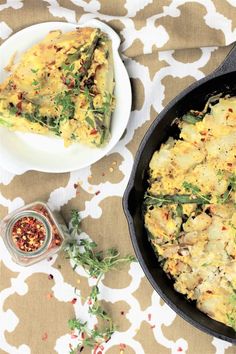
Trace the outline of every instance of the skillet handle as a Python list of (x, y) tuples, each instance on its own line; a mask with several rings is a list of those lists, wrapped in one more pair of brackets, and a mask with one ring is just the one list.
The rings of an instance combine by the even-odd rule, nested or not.
[(234, 71), (236, 71), (236, 43), (234, 43), (234, 45), (224, 60), (219, 66), (216, 70), (214, 70), (212, 74), (210, 76), (214, 77), (219, 75)]

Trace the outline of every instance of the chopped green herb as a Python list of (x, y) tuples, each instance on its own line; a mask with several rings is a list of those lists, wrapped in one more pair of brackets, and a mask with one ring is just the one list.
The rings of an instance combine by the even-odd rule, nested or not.
[(145, 194), (144, 199), (145, 197), (144, 205), (149, 206), (155, 205), (160, 207), (160, 206), (168, 204), (209, 204), (209, 199), (207, 199), (190, 195), (185, 194), (181, 195), (155, 195)]
[(178, 204), (176, 208), (176, 216), (178, 217), (182, 217), (183, 213), (183, 206), (180, 204)]
[(10, 113), (15, 115), (16, 114), (18, 110), (17, 107), (10, 105), (9, 104), (8, 109)]
[(223, 204), (227, 202), (229, 200), (231, 193), (236, 191), (236, 176), (235, 174), (231, 174), (228, 180), (228, 187), (226, 191), (221, 195), (217, 197), (217, 203), (219, 204)]
[(9, 122), (4, 120), (5, 119), (0, 118), (0, 125), (2, 125), (9, 128), (10, 127), (13, 125)]
[(61, 68), (65, 71), (73, 72), (72, 71), (74, 70), (75, 66), (74, 64), (66, 65), (64, 62), (61, 66)]
[(32, 85), (35, 86), (37, 86), (41, 83), (35, 79), (32, 81)]
[(182, 119), (183, 121), (191, 124), (195, 124), (200, 121), (202, 121), (203, 117), (202, 115), (196, 115), (193, 113), (189, 112), (187, 113), (184, 115), (183, 115)]
[(30, 70), (34, 73), (36, 73), (40, 70), (38, 69), (32, 69)]
[(85, 119), (89, 126), (92, 126), (90, 127), (95, 128), (95, 126), (94, 122), (91, 118), (87, 116)]
[(183, 184), (184, 189), (188, 192), (190, 192), (195, 196), (201, 199), (203, 199), (201, 200), (206, 202), (204, 203), (200, 203), (203, 204), (209, 203), (211, 202), (210, 197), (209, 195), (204, 195), (200, 193), (201, 191), (199, 187), (191, 183), (184, 181)]

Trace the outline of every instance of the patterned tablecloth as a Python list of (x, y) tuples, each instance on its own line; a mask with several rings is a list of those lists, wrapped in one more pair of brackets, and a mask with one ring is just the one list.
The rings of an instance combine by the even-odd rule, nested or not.
[[(132, 252), (127, 224), (122, 210), (121, 199), (131, 171), (135, 152), (145, 132), (157, 114), (173, 97), (185, 87), (209, 73), (224, 59), (236, 37), (236, 0), (230, 0), (44, 0), (0, 0), (0, 38), (2, 42), (15, 32), (32, 24), (48, 21), (65, 21), (75, 23), (82, 23), (92, 18), (100, 19), (115, 29), (122, 39), (120, 50), (131, 80), (133, 95), (132, 111), (126, 133), (112, 151), (104, 158), (90, 167), (76, 172), (60, 174), (52, 174), (29, 171), (17, 177), (0, 167), (0, 216), (2, 217), (14, 209), (37, 199), (47, 201), (52, 209), (59, 209), (68, 221), (72, 207), (81, 210), (83, 231), (99, 244), (100, 249), (116, 246), (122, 254)], [(75, 305), (70, 302), (75, 297), (74, 288), (78, 288), (83, 296), (88, 295), (91, 284), (80, 268), (76, 273), (62, 252), (52, 259), (27, 268), (22, 268), (12, 262), (0, 238), (0, 353), (29, 354), (49, 354), (56, 353), (65, 354), (69, 352), (68, 344), (72, 341), (67, 324), (68, 319), (83, 313), (87, 306), (79, 296)], [(153, 354), (177, 353), (202, 354), (229, 354), (236, 353), (236, 349), (227, 343), (202, 333), (188, 324), (171, 310), (152, 289), (138, 264), (134, 263), (129, 267), (107, 275), (102, 282), (101, 291), (105, 308), (110, 311), (119, 328), (112, 338), (104, 347), (103, 353), (120, 353), (120, 343), (125, 344), (124, 353)], [(49, 273), (53, 275), (53, 279), (48, 278)]]

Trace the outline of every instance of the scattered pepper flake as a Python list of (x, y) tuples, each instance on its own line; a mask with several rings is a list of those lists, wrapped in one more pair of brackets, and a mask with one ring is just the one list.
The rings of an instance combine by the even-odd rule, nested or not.
[(224, 226), (222, 226), (222, 231), (224, 231), (228, 229)]
[(94, 193), (96, 194), (94, 195), (98, 195), (102, 192), (98, 191)]
[(121, 311), (120, 314), (123, 315), (124, 315), (124, 311)]
[(182, 352), (184, 350), (180, 347), (178, 347), (177, 350), (178, 352)]
[(120, 349), (125, 349), (126, 348), (126, 344), (122, 343), (120, 343)]
[(45, 341), (48, 339), (48, 335), (46, 331), (42, 336), (41, 338), (44, 342)]
[(77, 189), (78, 185), (77, 183), (74, 183), (74, 189)]
[(76, 297), (75, 299), (74, 297), (70, 302), (72, 303), (70, 304), (75, 304), (77, 301)]
[(47, 258), (47, 260), (48, 262), (52, 260), (54, 258), (51, 256)]
[(90, 135), (96, 135), (98, 132), (94, 127), (90, 132)]
[(152, 316), (150, 312), (148, 315), (148, 321), (151, 321), (151, 318)]
[(73, 333), (72, 335), (71, 333), (71, 339), (74, 339), (78, 338), (78, 335), (77, 335)]
[(151, 329), (153, 329), (157, 326), (153, 325), (152, 324)]
[(52, 293), (48, 293), (47, 296), (48, 301), (49, 300), (53, 298), (53, 294)]
[(51, 274), (49, 274), (48, 277), (49, 280), (51, 280), (55, 277)]
[(233, 112), (233, 109), (231, 108), (228, 109), (229, 112)]

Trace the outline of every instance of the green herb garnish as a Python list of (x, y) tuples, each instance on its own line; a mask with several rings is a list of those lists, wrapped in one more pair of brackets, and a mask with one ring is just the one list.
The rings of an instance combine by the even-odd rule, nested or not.
[(0, 118), (0, 125), (2, 125), (9, 128), (10, 127), (13, 125), (9, 122), (4, 120), (5, 119)]
[(80, 219), (78, 211), (73, 210), (70, 225), (70, 229), (71, 239), (66, 246), (65, 249), (69, 259), (74, 263), (74, 270), (78, 266), (82, 266), (90, 277), (96, 278), (96, 283), (92, 288), (88, 300), (90, 305), (88, 310), (89, 314), (95, 316), (103, 322), (103, 326), (93, 329), (89, 328), (87, 321), (82, 321), (79, 319), (72, 319), (68, 321), (69, 328), (72, 330), (77, 330), (81, 337), (76, 348), (71, 348), (70, 354), (74, 354), (85, 347), (96, 348), (103, 343), (108, 341), (110, 339), (116, 328), (110, 316), (102, 307), (98, 298), (99, 294), (99, 284), (102, 278), (108, 271), (116, 269), (120, 265), (129, 263), (136, 260), (134, 256), (128, 255), (121, 258), (119, 253), (115, 248), (111, 248), (104, 252), (102, 251), (97, 251), (97, 244), (94, 242), (87, 239), (81, 239), (77, 240), (74, 238), (80, 234)]
[(231, 174), (228, 180), (228, 187), (226, 191), (221, 195), (217, 197), (217, 203), (219, 204), (223, 204), (227, 202), (229, 200), (231, 193), (236, 191), (236, 176), (235, 174)]
[(38, 86), (40, 84), (39, 81), (38, 82), (35, 78), (32, 82), (33, 87), (34, 86)]
[(40, 70), (38, 69), (32, 69), (30, 70), (34, 73), (36, 73)]
[(185, 122), (192, 124), (196, 124), (197, 122), (202, 121), (203, 117), (202, 115), (197, 115), (191, 112), (190, 112), (186, 113), (186, 114), (182, 116), (182, 120)]
[(191, 192), (193, 196), (198, 197), (198, 199), (202, 200), (202, 203), (199, 204), (207, 204), (211, 202), (210, 196), (208, 195), (203, 195), (199, 187), (191, 183), (185, 181), (184, 183), (183, 181), (183, 185), (184, 189), (188, 192)]
[(149, 206), (155, 205), (160, 207), (160, 206), (168, 204), (179, 204), (177, 205), (184, 204), (208, 204), (210, 203), (210, 199), (199, 197), (197, 197), (193, 195), (184, 194), (180, 195), (176, 194), (177, 195), (157, 195), (145, 194), (144, 199), (145, 197), (144, 205)]
[(88, 124), (90, 126), (93, 128), (95, 128), (95, 126), (94, 122), (91, 118), (87, 116), (85, 119), (85, 120)]

